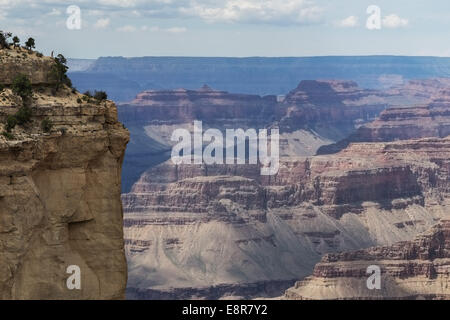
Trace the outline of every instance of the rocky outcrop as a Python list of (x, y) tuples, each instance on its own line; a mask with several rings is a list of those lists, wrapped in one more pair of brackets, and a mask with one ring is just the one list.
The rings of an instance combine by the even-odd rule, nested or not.
[[(15, 127), (10, 134), (0, 136), (0, 299), (117, 299), (124, 298), (127, 275), (122, 226), (123, 220), (120, 198), (121, 166), (129, 134), (118, 121), (116, 107), (111, 101), (87, 102), (81, 99), (82, 95), (65, 86), (55, 94), (43, 75), (49, 70), (46, 66), (50, 59), (33, 57), (21, 62), (13, 70), (3, 64), (0, 83), (6, 84), (19, 73), (29, 74), (33, 81), (33, 95), (29, 104), (31, 115), (30, 122)], [(6, 86), (0, 94), (3, 98), (0, 110), (0, 131), (5, 131), (5, 121), (8, 115), (15, 114), (23, 102)], [(73, 270), (67, 273), (69, 266), (78, 266), (81, 273), (81, 288), (70, 290), (66, 283)], [(53, 125), (44, 130), (42, 124), (44, 119)]]
[[(351, 252), (325, 255), (315, 267), (312, 276), (296, 283), (294, 287), (287, 290), (283, 298), (290, 299), (446, 299), (450, 299), (450, 220), (444, 220), (425, 233), (410, 241), (400, 242), (390, 246), (377, 247)], [(379, 288), (369, 289), (367, 285), (367, 280), (371, 273), (367, 274), (368, 266), (377, 266), (381, 271)]]
[(205, 85), (198, 90), (187, 90), (183, 89), (173, 90), (149, 90), (138, 94), (136, 98), (128, 104), (122, 104), (120, 110), (125, 120), (131, 117), (146, 124), (159, 124), (190, 123), (195, 120), (204, 121), (210, 123), (226, 121), (245, 121), (249, 127), (252, 122), (268, 123), (275, 111), (276, 103), (276, 96), (270, 96), (262, 97), (255, 95), (235, 94), (231, 94), (227, 92), (214, 90)]
[(326, 154), (338, 152), (353, 142), (373, 142), (403, 140), (431, 137), (445, 137), (450, 135), (450, 91), (446, 90), (442, 90), (436, 93), (432, 91), (430, 98), (430, 102), (424, 105), (418, 105), (406, 107), (396, 107), (387, 109), (380, 114), (379, 118), (372, 122), (361, 126), (357, 131), (348, 137), (334, 144), (323, 146), (318, 149), (318, 154)]
[(16, 49), (12, 50), (0, 50), (0, 84), (11, 85), (15, 77), (19, 72), (25, 75), (29, 78), (33, 85), (48, 84), (54, 81), (51, 76), (50, 73), (51, 68), (55, 61), (49, 57), (40, 57), (34, 52), (29, 53), (28, 50), (22, 49)]
[[(426, 102), (430, 102), (434, 97), (441, 95), (441, 92), (448, 89), (450, 85), (450, 78), (431, 78), (429, 79), (420, 79), (410, 80), (404, 84), (387, 89), (386, 92), (391, 95), (415, 98), (419, 98), (419, 102), (422, 98), (422, 103)], [(404, 101), (411, 105), (414, 101)]]
[(312, 129), (323, 130), (328, 126), (337, 129), (344, 130), (340, 135), (345, 135), (351, 132), (355, 129), (355, 125), (364, 123), (377, 117), (380, 112), (389, 106), (389, 96), (381, 91), (360, 89), (355, 82), (351, 81), (323, 80), (306, 80), (300, 82), (297, 88), (291, 91), (286, 97), (278, 111), (281, 126), (288, 128), (292, 130), (306, 126)]

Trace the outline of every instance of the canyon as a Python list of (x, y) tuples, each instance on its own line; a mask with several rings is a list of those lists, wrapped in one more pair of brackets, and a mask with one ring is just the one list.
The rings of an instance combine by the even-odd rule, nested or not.
[[(112, 101), (93, 99), (66, 86), (57, 91), (50, 71), (56, 61), (22, 49), (0, 50), (0, 181), (0, 299), (124, 299), (242, 299), (265, 298), (293, 299), (448, 299), (450, 192), (450, 80), (430, 76), (447, 76), (446, 59), (423, 58), (416, 60), (403, 57), (329, 57), (306, 59), (149, 58), (135, 59), (103, 58), (96, 61), (72, 61), (76, 87), (97, 90), (100, 77), (112, 89), (112, 97), (122, 102), (117, 107)], [(192, 133), (194, 121), (202, 121), (203, 129), (280, 130), (279, 170), (273, 175), (261, 175), (261, 164), (176, 164), (170, 159), (172, 131), (183, 128)], [(20, 72), (32, 80), (31, 121), (8, 129), (6, 123), (26, 102), (12, 91), (12, 83)], [(366, 269), (371, 265), (380, 266), (382, 290), (368, 291)], [(66, 283), (70, 266), (78, 266), (81, 271), (81, 290), (70, 290)], [(386, 67), (373, 67), (373, 62), (388, 60)], [(306, 79), (341, 78), (345, 80), (297, 80), (309, 75)], [(443, 67), (430, 75), (430, 65)], [(264, 74), (272, 74), (263, 84), (261, 79)], [(410, 80), (414, 74), (428, 79)], [(252, 74), (262, 63), (267, 66)], [(301, 68), (304, 76), (294, 75)]]
[[(310, 276), (323, 255), (357, 250), (378, 246), (389, 246), (402, 241), (410, 241), (449, 216), (449, 195), (450, 141), (446, 134), (450, 108), (445, 79), (412, 81), (403, 86), (383, 90), (361, 89), (352, 81), (325, 80), (303, 81), (282, 99), (272, 96), (239, 95), (215, 90), (205, 86), (198, 90), (149, 90), (139, 94), (134, 101), (119, 105), (119, 117), (141, 141), (146, 141), (146, 147), (134, 152), (142, 154), (146, 152), (163, 153), (171, 149), (170, 134), (176, 127), (192, 130), (191, 121), (200, 120), (207, 126), (218, 128), (280, 128), (280, 169), (275, 176), (261, 176), (259, 165), (237, 165), (175, 164), (167, 157), (161, 157), (156, 165), (142, 164), (138, 177), (122, 195), (125, 217), (125, 238), (129, 270), (127, 297), (134, 299), (194, 298), (199, 299), (278, 297), (297, 280)], [(319, 152), (366, 130), (382, 126), (387, 129), (377, 139), (352, 141), (332, 152)], [(415, 123), (415, 135), (398, 135), (409, 121)], [(427, 117), (435, 121), (422, 121)]]
[(131, 102), (118, 104), (119, 119), (130, 129), (131, 138), (123, 168), (124, 173), (123, 192), (129, 192), (132, 186), (148, 168), (166, 161), (170, 156), (170, 151), (174, 143), (170, 139), (173, 131), (177, 129), (187, 129), (192, 132), (194, 120), (203, 121), (204, 129), (217, 128), (223, 132), (227, 129), (260, 129), (278, 127), (280, 131), (280, 155), (284, 157), (314, 155), (323, 146), (327, 146), (345, 139), (354, 132), (356, 128), (373, 120), (384, 110), (396, 106), (405, 106), (411, 103), (425, 103), (431, 100), (432, 92), (425, 84), (415, 89), (384, 91), (359, 88), (354, 81), (330, 80), (309, 81), (301, 81), (297, 87), (281, 98), (273, 95), (264, 96), (230, 93), (213, 89), (206, 85), (197, 90), (178, 89), (174, 90), (147, 90), (141, 93)]
[[(0, 83), (2, 87), (0, 94), (0, 132), (7, 132), (6, 121), (20, 109), (26, 102), (31, 113), (29, 121), (10, 129), (9, 134), (0, 134), (0, 299), (123, 299), (125, 295), (127, 269), (123, 236), (123, 213), (120, 199), (121, 167), (129, 134), (118, 120), (116, 105), (109, 100), (99, 101), (82, 100), (85, 96), (64, 85), (56, 92), (50, 72), (55, 62), (53, 58), (40, 56), (33, 52), (17, 48), (0, 50)], [(10, 84), (20, 74), (24, 74), (32, 81), (32, 95), (27, 102), (12, 91)], [(77, 266), (80, 271), (80, 289), (70, 290), (66, 283), (70, 275), (70, 266)]]

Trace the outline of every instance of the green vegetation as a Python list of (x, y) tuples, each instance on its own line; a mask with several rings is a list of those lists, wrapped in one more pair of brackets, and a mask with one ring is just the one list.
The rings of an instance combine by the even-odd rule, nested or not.
[(9, 49), (10, 47), (10, 43), (9, 45), (8, 39), (11, 38), (12, 34), (9, 32), (5, 32), (0, 30), (0, 49), (5, 49), (3, 48)]
[(67, 62), (66, 58), (61, 54), (58, 54), (54, 59), (55, 63), (52, 68), (51, 72), (51, 76), (56, 80), (56, 86), (55, 88), (57, 92), (61, 86), (61, 85), (65, 84), (69, 86), (70, 87), (72, 87), (72, 84), (70, 80), (67, 75), (68, 68), (66, 64)]
[(53, 126), (53, 125), (52, 121), (48, 118), (44, 118), (46, 119), (42, 120), (41, 125), (42, 130), (47, 133), (50, 132)]
[(11, 87), (14, 93), (22, 98), (23, 104), (17, 112), (13, 115), (9, 115), (7, 118), (5, 128), (7, 133), (10, 133), (12, 129), (14, 129), (16, 125), (23, 125), (31, 121), (32, 112), (27, 104), (29, 99), (32, 95), (32, 87), (30, 81), (25, 75), (21, 74), (16, 77), (13, 82)]
[[(20, 40), (18, 36), (12, 36), (12, 32), (5, 32), (0, 30), (0, 49), (10, 49), (11, 44), (12, 45), (16, 48), (20, 48)], [(25, 43), (25, 46), (29, 51), (30, 54), (33, 48), (34, 49), (36, 44), (35, 39), (30, 37)], [(12, 38), (12, 42), (8, 42), (10, 38)]]
[(107, 93), (104, 91), (95, 91), (94, 98), (99, 101), (107, 100)]
[(35, 48), (35, 41), (34, 39), (30, 37), (25, 43), (25, 47), (30, 51), (34, 48)]
[(30, 81), (26, 75), (20, 74), (14, 79), (14, 80), (11, 87), (14, 93), (21, 97), (23, 101), (27, 100), (27, 98), (31, 97), (32, 93), (32, 86)]
[(3, 130), (2, 135), (8, 139), (9, 140), (13, 140), (14, 138), (14, 137), (11, 133), (4, 131)]
[(89, 91), (84, 92), (83, 96), (81, 99), (86, 102), (91, 103), (100, 104), (100, 102), (107, 100), (107, 93), (104, 91), (94, 91), (94, 94), (90, 93), (92, 92), (88, 90)]
[(19, 46), (20, 43), (20, 39), (16, 36), (14, 36), (12, 40), (13, 42), (13, 44), (15, 48)]
[(15, 116), (17, 120), (17, 124), (22, 125), (23, 125), (31, 121), (31, 118), (32, 114), (31, 109), (27, 106), (22, 106), (15, 115)]
[(13, 128), (17, 125), (17, 119), (14, 115), (10, 115), (7, 117), (6, 124), (5, 128), (8, 133), (10, 133)]

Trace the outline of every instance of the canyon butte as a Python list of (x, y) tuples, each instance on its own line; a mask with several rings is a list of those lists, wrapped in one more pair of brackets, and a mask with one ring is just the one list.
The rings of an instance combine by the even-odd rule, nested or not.
[[(50, 75), (56, 60), (22, 48), (0, 49), (0, 163), (0, 299), (124, 299), (127, 276), (127, 267), (124, 249), (122, 208), (120, 199), (121, 177), (121, 167), (129, 135), (117, 118), (116, 106), (109, 100), (95, 101), (64, 85), (55, 91), (55, 79)], [(32, 94), (26, 101), (13, 92), (11, 85), (19, 74), (25, 75), (32, 83)], [(66, 282), (71, 274), (67, 272), (69, 266), (78, 266), (81, 272), (81, 289), (69, 290)], [(7, 128), (7, 124), (25, 104), (31, 113), (26, 122)]]
[[(122, 197), (125, 215), (125, 239), (129, 268), (127, 297), (135, 299), (203, 299), (277, 297), (292, 299), (319, 299), (412, 298), (446, 299), (450, 298), (447, 221), (450, 217), (450, 96), (448, 79), (416, 80), (384, 90), (361, 89), (352, 81), (324, 80), (303, 81), (284, 97), (234, 94), (204, 86), (197, 90), (147, 90), (138, 95), (135, 100), (119, 105), (119, 117), (131, 130), (131, 142), (125, 165), (136, 181), (128, 181)], [(275, 176), (261, 176), (259, 165), (237, 165), (175, 164), (166, 156), (172, 144), (169, 137), (175, 128), (192, 129), (193, 120), (202, 120), (204, 129), (216, 128), (222, 131), (228, 128), (280, 128), (280, 169)], [(365, 267), (378, 261), (384, 277), (390, 276), (390, 290), (367, 294)], [(150, 165), (142, 162), (152, 156), (158, 158)]]

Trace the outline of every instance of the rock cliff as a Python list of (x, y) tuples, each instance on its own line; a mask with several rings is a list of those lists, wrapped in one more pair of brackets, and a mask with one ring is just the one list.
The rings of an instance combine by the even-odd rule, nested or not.
[(129, 192), (132, 186), (146, 169), (168, 159), (168, 155), (163, 153), (171, 148), (170, 135), (176, 128), (192, 129), (193, 120), (202, 120), (205, 130), (210, 127), (216, 128), (224, 132), (228, 128), (258, 129), (278, 127), (280, 131), (280, 156), (307, 156), (314, 155), (319, 147), (331, 144), (345, 138), (352, 133), (360, 126), (373, 120), (385, 109), (402, 102), (404, 100), (425, 102), (425, 97), (399, 90), (387, 93), (382, 91), (362, 89), (355, 82), (332, 80), (312, 80), (302, 82), (285, 97), (263, 96), (231, 93), (212, 89), (206, 85), (197, 90), (148, 90), (141, 93), (131, 102), (119, 104), (119, 118), (130, 129), (131, 139), (124, 165), (124, 192)]
[[(294, 287), (287, 290), (284, 299), (446, 299), (450, 299), (450, 220), (444, 220), (413, 240), (400, 242), (390, 246), (376, 247), (358, 251), (335, 254), (326, 254), (315, 267), (312, 276), (296, 283)], [(367, 285), (368, 274), (366, 269), (370, 266), (378, 266), (381, 271), (379, 289), (369, 289)]]
[[(121, 167), (126, 145), (129, 139), (128, 133), (118, 121), (116, 106), (110, 101), (94, 101), (65, 86), (55, 93), (52, 85), (47, 79), (53, 60), (47, 57), (39, 57), (34, 53), (19, 53), (13, 49), (1, 51), (0, 82), (4, 87), (0, 95), (0, 132), (7, 132), (5, 125), (8, 116), (16, 113), (24, 102), (14, 94), (8, 85), (19, 73), (27, 75), (31, 79), (33, 86), (32, 96), (27, 103), (31, 113), (30, 120), (22, 125), (17, 125), (8, 133), (0, 136), (0, 299), (123, 299), (128, 274), (124, 250), (122, 206), (120, 201)], [(66, 283), (71, 274), (66, 272), (69, 266), (78, 266), (81, 272), (81, 289), (70, 290)]]
[[(403, 140), (431, 137), (445, 137), (450, 134), (450, 91), (447, 89), (432, 89), (425, 85), (422, 91), (415, 90), (411, 92), (404, 90), (413, 95), (426, 96), (429, 101), (425, 104), (421, 104), (409, 106), (397, 106), (384, 110), (376, 120), (370, 123), (364, 124), (348, 137), (334, 144), (322, 146), (318, 149), (318, 154), (325, 154), (337, 152), (341, 150), (353, 142), (373, 142)], [(416, 82), (415, 86), (419, 85)]]
[(49, 57), (39, 56), (35, 54), (28, 54), (28, 51), (24, 49), (16, 49), (12, 50), (0, 50), (0, 83), (6, 85), (11, 85), (15, 77), (19, 72), (27, 76), (33, 85), (46, 84), (53, 82), (50, 76), (49, 71), (54, 62), (52, 58)]

